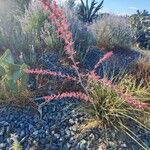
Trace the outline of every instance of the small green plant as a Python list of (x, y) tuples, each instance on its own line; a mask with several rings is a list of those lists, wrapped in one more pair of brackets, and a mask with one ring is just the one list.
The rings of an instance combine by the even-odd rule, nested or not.
[(81, 4), (79, 6), (78, 11), (79, 19), (84, 22), (90, 23), (97, 19), (99, 15), (98, 16), (98, 11), (102, 8), (104, 0), (102, 0), (97, 6), (97, 2), (94, 1), (96, 0), (92, 0), (90, 7), (89, 5), (89, 1), (87, 0), (86, 1), (85, 3), (83, 0), (81, 0)]
[(12, 147), (12, 150), (22, 150), (22, 146), (20, 144), (17, 140), (14, 140)]
[(3, 86), (6, 90), (7, 91), (11, 92), (13, 96), (14, 95), (20, 95), (18, 94), (22, 91), (25, 91), (27, 88), (27, 83), (28, 77), (26, 73), (24, 73), (24, 69), (28, 68), (26, 64), (18, 65), (20, 64), (15, 64), (10, 50), (6, 50), (6, 51), (0, 58), (0, 80), (1, 78), (0, 82), (1, 86)]
[(17, 140), (16, 135), (13, 135), (12, 133), (11, 138), (13, 141), (11, 148), (13, 150), (23, 150), (23, 149), (19, 141)]

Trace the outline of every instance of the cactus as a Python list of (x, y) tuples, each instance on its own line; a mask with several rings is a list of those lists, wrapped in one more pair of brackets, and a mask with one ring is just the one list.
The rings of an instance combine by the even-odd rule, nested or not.
[(136, 29), (136, 41), (139, 46), (139, 47), (143, 48), (150, 49), (150, 16), (149, 12), (145, 10), (143, 11), (141, 11), (137, 10), (137, 13), (132, 15), (131, 15), (130, 19), (132, 27)]
[(24, 69), (28, 68), (26, 64), (20, 64), (22, 65), (16, 64), (15, 65), (14, 60), (10, 51), (11, 50), (6, 50), (6, 51), (0, 58), (0, 83), (7, 91), (11, 92), (11, 94), (15, 95), (19, 95), (19, 92), (24, 91), (25, 91), (27, 87), (27, 83), (28, 77), (26, 73), (24, 72)]
[(83, 2), (83, 0), (81, 0), (81, 4), (79, 6), (79, 11), (78, 9), (79, 13), (79, 19), (83, 21), (83, 22), (87, 22), (89, 23), (93, 22), (93, 20), (97, 19), (98, 15), (99, 14), (97, 14), (100, 9), (102, 8), (104, 0), (102, 0), (96, 7), (97, 2), (94, 1), (96, 0), (92, 0), (90, 7), (89, 8), (88, 0), (86, 0), (86, 3)]

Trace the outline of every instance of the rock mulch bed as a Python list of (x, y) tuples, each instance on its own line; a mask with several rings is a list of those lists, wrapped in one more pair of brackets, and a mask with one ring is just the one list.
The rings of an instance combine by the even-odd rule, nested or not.
[[(4, 107), (0, 106), (0, 150), (8, 150), (12, 147), (12, 143), (11, 134), (16, 135), (17, 139), (21, 144), (23, 146), (23, 150), (99, 150), (107, 149), (110, 150), (128, 150), (133, 149), (140, 150), (137, 144), (130, 139), (126, 137), (123, 133), (115, 131), (111, 129), (106, 130), (103, 128), (95, 128), (88, 130), (82, 134), (81, 134), (79, 129), (81, 124), (88, 118), (92, 118), (87, 114), (82, 113), (76, 110), (77, 106), (81, 105), (80, 101), (68, 99), (64, 100), (56, 100), (48, 103), (42, 107), (42, 115), (38, 112), (33, 112), (28, 108), (23, 108), (25, 109), (19, 108), (17, 109), (11, 106)], [(150, 134), (142, 131), (136, 127), (137, 128), (133, 128), (133, 129), (137, 135), (144, 139), (145, 143), (150, 146)]]

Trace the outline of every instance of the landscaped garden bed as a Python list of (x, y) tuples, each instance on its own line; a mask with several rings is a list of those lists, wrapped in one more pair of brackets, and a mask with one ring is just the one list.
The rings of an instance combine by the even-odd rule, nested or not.
[[(46, 0), (36, 1), (32, 2), (28, 1), (12, 3), (6, 13), (7, 18), (14, 30), (11, 30), (4, 18), (0, 18), (0, 48), (2, 51), (0, 57), (0, 149), (5, 150), (13, 149), (14, 150), (135, 150), (146, 150), (150, 149), (150, 57), (139, 51), (131, 48), (137, 42), (134, 38), (138, 32), (130, 24), (130, 20), (135, 16), (129, 17), (122, 17), (109, 14), (98, 15), (97, 12), (103, 6), (103, 1), (97, 5), (96, 10), (94, 11), (96, 4), (94, 0), (91, 4), (91, 11), (89, 10), (88, 1), (84, 2), (81, 0), (81, 4), (75, 5), (74, 1), (68, 1), (67, 5), (61, 6), (54, 0), (50, 1)], [(14, 4), (19, 7), (17, 14), (9, 14)], [(140, 44), (148, 47), (148, 43)], [(4, 6), (11, 3), (3, 2)]]

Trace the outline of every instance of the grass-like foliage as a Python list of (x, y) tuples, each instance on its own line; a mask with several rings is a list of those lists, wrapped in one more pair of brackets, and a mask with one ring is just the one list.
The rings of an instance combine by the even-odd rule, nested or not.
[[(130, 124), (132, 121), (133, 125), (137, 125), (144, 130), (145, 130), (150, 133), (149, 119), (150, 121), (150, 114), (149, 110), (146, 110), (138, 109), (125, 102), (116, 92), (108, 87), (101, 84), (96, 81), (91, 81), (91, 85), (89, 89), (90, 96), (91, 96), (94, 102), (95, 106), (95, 108), (91, 105), (85, 107), (84, 111), (88, 112), (94, 116), (98, 116), (100, 123), (104, 126), (110, 127), (114, 127), (114, 128), (124, 132), (128, 135), (144, 149), (148, 148), (141, 139), (138, 138), (134, 133), (130, 127)], [(124, 78), (119, 82), (120, 88), (122, 87), (124, 93), (129, 93), (129, 92), (139, 100), (143, 101), (148, 103), (150, 97), (149, 92), (143, 89), (144, 88), (135, 87), (133, 82), (130, 81), (132, 80), (128, 80), (129, 86), (128, 84), (128, 89), (125, 90), (127, 79)], [(133, 89), (134, 86), (134, 91)], [(146, 98), (147, 95), (147, 100)], [(96, 112), (95, 110), (96, 107)]]
[(137, 60), (139, 61), (135, 62), (134, 66), (135, 66), (133, 70), (132, 69), (131, 74), (135, 77), (137, 84), (141, 84), (139, 85), (146, 87), (150, 87), (150, 57), (148, 56), (142, 56)]

